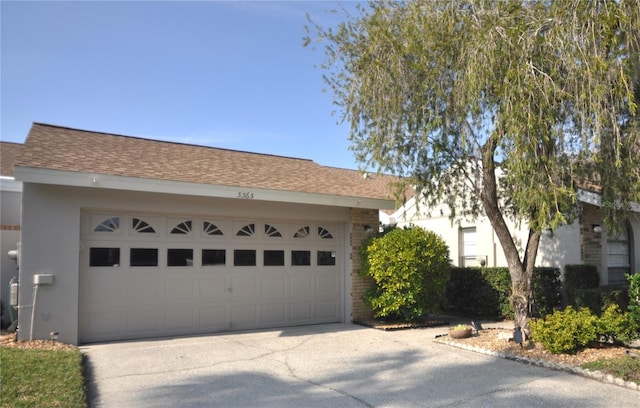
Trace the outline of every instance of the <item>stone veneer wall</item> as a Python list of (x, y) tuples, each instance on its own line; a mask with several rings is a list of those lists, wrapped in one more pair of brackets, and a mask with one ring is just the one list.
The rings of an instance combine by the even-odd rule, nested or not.
[[(584, 264), (590, 264), (596, 266), (597, 270), (601, 277), (601, 282), (603, 277), (602, 264), (603, 257), (602, 250), (602, 239), (605, 227), (602, 214), (599, 210), (599, 207), (588, 204), (582, 204), (580, 214), (581, 234), (581, 258)], [(593, 225), (599, 225), (603, 228), (601, 232), (593, 232)]]
[(363, 295), (373, 284), (373, 280), (369, 278), (363, 278), (359, 276), (360, 261), (358, 255), (358, 250), (362, 241), (369, 236), (370, 232), (365, 231), (365, 226), (370, 225), (375, 231), (379, 226), (379, 210), (371, 209), (352, 208), (350, 216), (351, 220), (350, 231), (350, 241), (352, 266), (351, 275), (351, 321), (371, 318), (373, 315), (372, 310), (362, 302)]

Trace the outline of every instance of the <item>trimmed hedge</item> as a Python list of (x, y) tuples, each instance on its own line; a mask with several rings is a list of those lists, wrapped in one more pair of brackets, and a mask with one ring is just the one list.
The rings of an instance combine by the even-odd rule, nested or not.
[(600, 279), (597, 269), (594, 265), (570, 264), (565, 266), (564, 283), (564, 288), (567, 298), (567, 302), (569, 305), (578, 306), (576, 301), (577, 291), (585, 289), (595, 289), (599, 287)]
[[(512, 319), (514, 315), (511, 299), (511, 280), (508, 269), (504, 267), (480, 268), (469, 268), (453, 267), (447, 289), (447, 299), (450, 308), (459, 313), (471, 316), (494, 317)], [(532, 315), (543, 316), (561, 307), (562, 303), (560, 272), (558, 268), (535, 268), (533, 278), (533, 295), (534, 299)]]

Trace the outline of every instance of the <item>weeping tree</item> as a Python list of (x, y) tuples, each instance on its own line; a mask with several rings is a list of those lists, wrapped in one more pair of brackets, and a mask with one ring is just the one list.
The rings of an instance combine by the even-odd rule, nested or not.
[[(570, 223), (576, 215), (578, 187), (599, 191), (607, 227), (614, 228), (623, 220), (632, 202), (640, 200), (640, 108), (640, 0), (566, 0), (488, 1), (476, 0), (427, 0), (406, 2), (371, 2), (345, 15), (344, 21), (335, 27), (324, 28), (310, 20), (305, 45), (320, 44), (325, 51), (324, 76), (344, 121), (350, 122), (350, 145), (362, 167), (402, 176), (408, 184), (417, 187), (418, 201), (431, 206), (446, 202), (453, 216), (477, 217), (484, 214), (489, 219), (506, 256), (511, 278), (516, 325), (528, 334), (528, 318), (532, 293), (532, 274), (542, 231)], [(529, 227), (528, 241), (520, 249), (506, 222), (513, 219)]]

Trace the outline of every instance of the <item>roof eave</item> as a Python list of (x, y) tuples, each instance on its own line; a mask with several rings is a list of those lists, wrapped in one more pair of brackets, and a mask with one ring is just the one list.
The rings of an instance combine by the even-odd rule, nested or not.
[(305, 204), (372, 209), (393, 209), (395, 202), (389, 199), (383, 199), (334, 195), (293, 191), (287, 191), (236, 186), (218, 185), (166, 180), (141, 178), (95, 173), (78, 172), (18, 166), (14, 166), (14, 179), (27, 183), (35, 183), (79, 187), (148, 192), (248, 200), (256, 200)]
[[(582, 189), (577, 189), (577, 197), (579, 201), (585, 203), (593, 205), (598, 207), (602, 207), (602, 198), (601, 194), (594, 192)], [(630, 207), (631, 211), (640, 213), (640, 203), (631, 202)]]

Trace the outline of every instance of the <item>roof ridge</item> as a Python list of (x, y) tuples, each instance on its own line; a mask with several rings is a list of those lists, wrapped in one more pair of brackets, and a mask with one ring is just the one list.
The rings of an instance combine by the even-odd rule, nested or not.
[(178, 145), (223, 151), (261, 156), (271, 157), (303, 161), (313, 163), (322, 167), (326, 167), (316, 163), (311, 159), (288, 156), (274, 154), (254, 152), (234, 149), (195, 144), (182, 142), (178, 142), (166, 140), (154, 139), (145, 137), (126, 135), (121, 134), (90, 130), (38, 122), (33, 122), (33, 125), (43, 126), (48, 127), (81, 132), (110, 136), (138, 140), (149, 142), (162, 143), (174, 145)]

